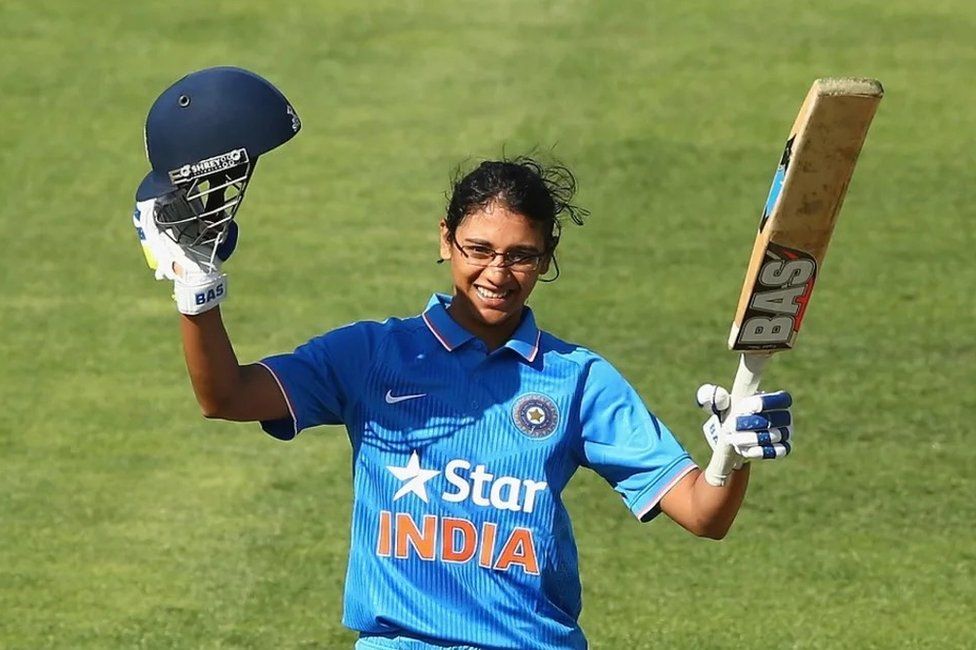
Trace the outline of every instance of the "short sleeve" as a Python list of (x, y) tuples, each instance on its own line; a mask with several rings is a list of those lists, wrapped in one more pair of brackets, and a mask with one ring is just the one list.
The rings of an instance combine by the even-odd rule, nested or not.
[(583, 464), (597, 472), (622, 496), (627, 507), (642, 521), (648, 521), (659, 513), (659, 501), (680, 478), (697, 466), (666, 426), (649, 411), (635, 390), (611, 364), (598, 357), (588, 365), (580, 406), (580, 421), (582, 437)]
[(356, 402), (372, 358), (373, 340), (366, 323), (357, 323), (327, 333), (311, 340), (295, 349), (292, 353), (270, 356), (260, 361), (274, 376), (288, 404), (290, 416), (279, 420), (262, 421), (261, 426), (270, 435), (283, 440), (291, 439), (304, 429), (327, 424), (342, 424), (347, 422), (351, 406)]

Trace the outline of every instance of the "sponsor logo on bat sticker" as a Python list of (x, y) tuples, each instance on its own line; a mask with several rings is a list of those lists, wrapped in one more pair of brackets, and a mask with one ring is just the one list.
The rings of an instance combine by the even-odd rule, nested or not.
[(774, 176), (766, 202), (764, 207), (759, 226), (759, 231), (761, 232), (773, 211), (781, 193), (786, 174), (791, 161), (792, 151), (795, 136), (791, 136), (787, 141), (780, 161)]
[(783, 349), (791, 347), (802, 322), (816, 278), (817, 264), (815, 258), (803, 251), (788, 248), (770, 242), (734, 345), (736, 350), (756, 350)]

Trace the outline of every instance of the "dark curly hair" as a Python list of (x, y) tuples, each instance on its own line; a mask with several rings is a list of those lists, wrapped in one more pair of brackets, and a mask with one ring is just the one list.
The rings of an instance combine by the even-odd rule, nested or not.
[(452, 184), (445, 220), (449, 234), (453, 238), (457, 228), (465, 217), (495, 202), (499, 202), (512, 211), (521, 214), (541, 228), (546, 238), (547, 253), (553, 253), (559, 241), (562, 221), (567, 217), (578, 225), (582, 225), (590, 212), (571, 203), (577, 188), (576, 178), (566, 166), (556, 163), (546, 166), (528, 156), (519, 156), (515, 158), (481, 162), (474, 170), (463, 175), (458, 171)]

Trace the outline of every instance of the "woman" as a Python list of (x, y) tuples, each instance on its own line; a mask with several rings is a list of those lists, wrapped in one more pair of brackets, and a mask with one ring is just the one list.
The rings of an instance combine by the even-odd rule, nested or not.
[[(289, 354), (271, 356), (256, 364), (239, 365), (216, 306), (226, 297), (226, 281), (218, 266), (229, 250), (215, 256), (197, 240), (180, 245), (165, 236), (173, 219), (165, 218), (174, 196), (144, 198), (137, 206), (136, 223), (163, 276), (175, 280), (186, 360), (193, 387), (205, 417), (258, 422), (273, 436), (287, 441), (306, 428), (324, 424), (345, 424), (355, 460), (352, 534), (343, 623), (361, 634), (357, 648), (586, 648), (579, 622), (580, 594), (576, 547), (561, 492), (578, 467), (585, 466), (603, 475), (642, 522), (662, 512), (694, 534), (719, 539), (727, 533), (742, 501), (750, 472), (742, 457), (778, 457), (788, 452), (787, 427), (766, 436), (740, 434), (733, 448), (720, 431), (712, 442), (718, 461), (732, 473), (723, 487), (713, 486), (665, 426), (648, 411), (635, 391), (606, 360), (586, 349), (541, 331), (527, 302), (538, 280), (554, 268), (562, 218), (581, 223), (584, 212), (570, 204), (576, 183), (566, 168), (520, 159), (484, 162), (454, 184), (446, 215), (440, 224), (440, 257), (450, 265), (452, 295), (434, 295), (420, 316), (356, 323), (318, 336)], [(787, 423), (788, 411), (762, 412), (747, 423), (752, 429)], [(718, 390), (705, 406), (727, 406), (727, 394)], [(183, 193), (184, 202), (202, 214), (204, 205)], [(788, 408), (788, 394), (765, 401)]]

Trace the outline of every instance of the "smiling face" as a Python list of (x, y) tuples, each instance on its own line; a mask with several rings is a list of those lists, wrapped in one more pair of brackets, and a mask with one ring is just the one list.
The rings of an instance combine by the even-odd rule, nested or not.
[(485, 267), (472, 263), (456, 245), (481, 247), (513, 255), (534, 255), (546, 252), (546, 240), (539, 226), (521, 214), (514, 212), (499, 202), (492, 202), (464, 217), (455, 232), (453, 242), (446, 222), (441, 222), (440, 255), (450, 261), (454, 286), (454, 297), (449, 311), (457, 322), (486, 343), (491, 351), (505, 343), (519, 325), (523, 307), (541, 274), (545, 273), (548, 265), (545, 259), (536, 270), (520, 270), (502, 267), (503, 259), (499, 255)]

